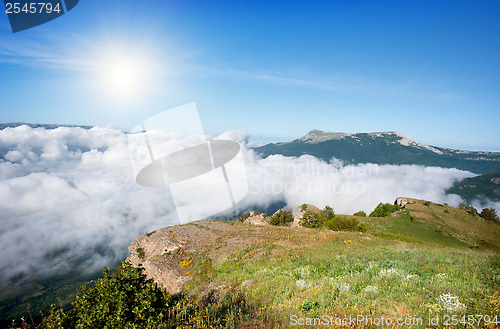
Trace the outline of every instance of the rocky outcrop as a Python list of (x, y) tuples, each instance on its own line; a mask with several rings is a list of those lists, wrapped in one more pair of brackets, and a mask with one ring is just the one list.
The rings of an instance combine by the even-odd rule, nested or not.
[(134, 240), (129, 248), (131, 254), (127, 259), (136, 267), (143, 266), (144, 272), (148, 278), (154, 278), (155, 282), (172, 294), (176, 294), (180, 292), (184, 283), (190, 279), (189, 275), (184, 275), (183, 269), (168, 256), (186, 246), (187, 242), (189, 241), (189, 237), (185, 235), (176, 235), (176, 233), (165, 233), (166, 228), (149, 234), (142, 235)]
[(251, 211), (249, 217), (245, 219), (244, 223), (248, 223), (256, 225), (270, 225), (270, 221), (268, 217), (265, 214), (259, 213), (255, 211)]
[(298, 207), (294, 216), (294, 220), (291, 225), (292, 228), (299, 227), (300, 225), (300, 221), (303, 217), (306, 211), (317, 213), (321, 211), (320, 209), (312, 205), (308, 204), (305, 204)]
[(253, 246), (266, 237), (270, 228), (259, 225), (244, 225), (227, 222), (206, 220), (163, 228), (154, 232), (144, 234), (134, 240), (128, 248), (131, 254), (127, 259), (136, 267), (143, 267), (145, 275), (156, 282), (158, 286), (165, 289), (172, 294), (180, 293), (186, 282), (192, 279), (205, 264), (218, 265), (232, 257), (241, 250)]
[(398, 205), (402, 208), (406, 208), (407, 203), (408, 205), (408, 200), (405, 198), (397, 198), (394, 203), (394, 205)]

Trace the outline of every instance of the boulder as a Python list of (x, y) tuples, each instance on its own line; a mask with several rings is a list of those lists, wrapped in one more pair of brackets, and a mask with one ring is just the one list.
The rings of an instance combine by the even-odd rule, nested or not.
[(270, 225), (270, 221), (266, 215), (261, 213), (257, 213), (256, 211), (251, 211), (250, 214), (250, 216), (243, 222), (248, 223), (255, 225)]
[(405, 208), (408, 203), (408, 200), (405, 198), (397, 198), (394, 203), (394, 205), (399, 205), (401, 208)]

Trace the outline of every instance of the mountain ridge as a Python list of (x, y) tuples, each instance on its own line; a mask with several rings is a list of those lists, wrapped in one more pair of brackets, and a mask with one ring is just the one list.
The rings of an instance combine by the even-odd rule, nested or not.
[(75, 128), (77, 127), (85, 129), (90, 129), (94, 127), (94, 126), (85, 125), (67, 124), (37, 124), (22, 122), (11, 122), (7, 123), (0, 123), (0, 130), (2, 130), (6, 128), (14, 128), (26, 125), (32, 128), (33, 128), (56, 129), (60, 127), (64, 127)]
[(500, 152), (461, 150), (428, 145), (412, 140), (397, 132), (348, 133), (334, 132), (327, 132), (315, 129), (310, 131), (305, 135), (290, 142), (270, 143), (253, 149), (264, 157), (275, 154), (280, 154), (286, 156), (298, 156), (309, 154), (328, 162), (333, 158), (341, 160), (348, 164), (368, 163), (401, 165), (408, 164), (454, 168), (465, 170), (480, 174), (500, 172)]

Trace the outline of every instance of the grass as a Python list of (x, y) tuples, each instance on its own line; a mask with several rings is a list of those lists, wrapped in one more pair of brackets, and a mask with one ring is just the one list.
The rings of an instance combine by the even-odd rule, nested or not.
[(496, 252), (500, 252), (500, 227), (497, 223), (485, 221), (479, 215), (471, 215), (464, 210), (421, 200), (413, 200), (413, 203), (407, 205), (407, 209), (401, 210), (392, 216), (381, 218), (362, 218), (358, 217), (359, 220), (367, 225), (369, 231), (373, 232), (379, 236), (393, 237), (398, 240), (405, 239), (410, 243), (409, 239), (419, 240), (422, 243), (428, 243), (443, 247), (456, 248), (474, 248)]
[[(450, 314), (485, 314), (494, 315), (500, 313), (500, 259), (498, 255), (480, 252), (461, 247), (454, 248), (424, 242), (401, 235), (386, 233), (367, 234), (350, 232), (333, 232), (322, 230), (304, 229), (304, 234), (292, 236), (287, 231), (268, 228), (267, 234), (268, 239), (239, 251), (220, 265), (210, 268), (210, 278), (198, 276), (187, 286), (186, 294), (197, 297), (208, 281), (223, 286), (229, 286), (244, 297), (244, 309), (234, 309), (233, 314), (242, 314), (235, 322), (252, 323), (254, 327), (290, 327), (290, 316), (295, 315), (302, 318), (326, 315), (338, 317), (363, 315), (372, 317), (417, 318), (427, 319), (438, 316), (443, 317)], [(258, 325), (260, 319), (266, 319), (262, 326)], [(455, 296), (457, 304), (452, 304)]]

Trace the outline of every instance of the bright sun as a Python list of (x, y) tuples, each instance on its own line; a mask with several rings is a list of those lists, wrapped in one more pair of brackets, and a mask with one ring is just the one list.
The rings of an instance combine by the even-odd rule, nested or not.
[(109, 60), (104, 66), (103, 74), (104, 73), (106, 88), (114, 94), (125, 95), (129, 95), (139, 91), (143, 76), (141, 69), (141, 64), (139, 61), (129, 58), (120, 56), (111, 58)]
[(154, 62), (147, 53), (135, 51), (130, 49), (117, 48), (113, 49), (105, 48), (101, 48), (97, 57), (95, 58), (96, 84), (101, 95), (105, 98), (113, 101), (128, 102), (134, 100), (141, 99), (152, 85), (152, 81), (154, 74)]

